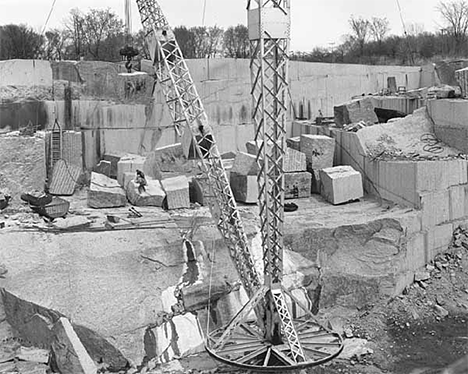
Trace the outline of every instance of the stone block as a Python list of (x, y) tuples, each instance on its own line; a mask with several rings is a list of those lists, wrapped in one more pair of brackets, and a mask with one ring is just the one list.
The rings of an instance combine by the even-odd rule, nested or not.
[(423, 267), (427, 263), (429, 259), (426, 252), (426, 238), (427, 232), (419, 232), (410, 237), (407, 242), (406, 247), (406, 261), (405, 270), (412, 271), (412, 272)]
[(434, 227), (450, 220), (449, 195), (449, 191), (439, 191), (426, 193), (420, 195), (420, 207), (422, 211), (422, 229), (425, 230), (431, 231), (433, 227)]
[(117, 169), (118, 163), (120, 160), (124, 155), (125, 154), (107, 154), (107, 153), (103, 155), (102, 159), (105, 161), (109, 161), (111, 164), (110, 173), (109, 177), (116, 179), (117, 179)]
[(236, 173), (231, 172), (230, 177), (230, 185), (234, 196), (237, 201), (247, 203), (256, 203), (258, 200), (258, 192), (257, 177), (252, 175), (244, 176), (246, 175), (240, 175)]
[(135, 179), (136, 175), (136, 173), (129, 172), (125, 172), (123, 176), (123, 187), (126, 191), (127, 186), (129, 182)]
[(126, 184), (127, 197), (129, 201), (132, 205), (139, 206), (151, 206), (162, 207), (164, 199), (166, 195), (159, 180), (157, 180), (146, 178), (147, 184), (145, 187), (145, 191), (139, 192), (138, 186), (133, 179)]
[[(204, 338), (195, 314), (190, 313), (176, 316), (166, 323), (151, 330), (151, 335), (153, 335), (153, 339), (157, 342), (154, 354), (160, 362), (167, 362), (176, 358), (180, 358), (203, 351), (203, 346)], [(181, 339), (182, 335), (185, 338)]]
[(193, 177), (189, 185), (190, 195), (190, 201), (194, 203), (198, 203), (203, 206), (207, 204), (207, 200), (214, 199), (214, 195), (212, 190), (210, 186), (208, 178), (202, 175), (197, 176)]
[(463, 97), (468, 98), (468, 68), (466, 68), (455, 71), (455, 76), (457, 81), (460, 86), (462, 95)]
[(125, 206), (127, 201), (125, 191), (120, 186), (118, 182), (113, 179), (109, 178), (104, 175), (92, 172), (91, 177), (91, 181), (88, 193), (88, 205), (93, 208), (108, 208)]
[(439, 161), (420, 161), (416, 163), (417, 172), (416, 179), (416, 190), (419, 192), (445, 190), (453, 186), (461, 185), (467, 183), (467, 160), (441, 160)]
[(450, 187), (449, 192), (449, 216), (450, 221), (457, 220), (466, 217), (465, 213), (467, 209), (466, 193), (466, 189), (468, 185), (461, 185), (459, 186), (454, 186)]
[(416, 188), (417, 162), (411, 161), (378, 161), (378, 182), (374, 181), (380, 197), (386, 200), (391, 201), (404, 206), (415, 208), (419, 208), (420, 204), (420, 200)]
[(97, 367), (89, 355), (73, 328), (68, 319), (61, 317), (53, 327), (53, 331), (55, 335), (54, 341), (52, 344), (52, 349), (54, 353), (56, 364), (61, 374), (97, 374)]
[(197, 160), (190, 160), (185, 156), (183, 146), (181, 143), (177, 143), (158, 148), (146, 155), (145, 173), (149, 176), (156, 179), (163, 179), (165, 173), (192, 174), (194, 169), (198, 171)]
[(256, 156), (260, 148), (261, 144), (260, 142), (256, 142), (255, 140), (251, 140), (251, 141), (246, 142), (246, 147), (247, 153), (251, 154)]
[[(94, 169), (95, 172), (101, 174), (102, 174), (108, 177), (111, 177), (111, 171), (112, 165), (110, 161), (102, 160), (96, 166)], [(125, 188), (125, 183), (124, 186)]]
[(446, 224), (434, 226), (434, 227), (427, 231), (426, 239), (426, 243), (427, 259), (430, 260), (434, 259), (437, 254), (445, 252), (448, 248), (451, 242), (453, 234), (453, 225), (450, 223), (446, 223)]
[(285, 199), (289, 199), (306, 198), (310, 197), (311, 189), (311, 173), (305, 171), (301, 172), (284, 173), (285, 183)]
[[(306, 158), (305, 154), (297, 150), (287, 147), (283, 162), (283, 166), (284, 172), (306, 171)], [(247, 150), (250, 155), (254, 155), (256, 156), (260, 149), (262, 142), (248, 141), (246, 145)], [(233, 171), (241, 174), (245, 173), (242, 170), (236, 171), (233, 166)], [(256, 172), (248, 175), (253, 175), (258, 173), (258, 169), (256, 169)], [(241, 163), (244, 160), (240, 159)], [(249, 166), (245, 166), (246, 168)], [(300, 148), (300, 142), (299, 145)]]
[(184, 176), (177, 176), (179, 177), (168, 178), (161, 181), (162, 186), (166, 194), (167, 208), (169, 209), (190, 208), (189, 189), (189, 185), (188, 178)]
[(306, 155), (307, 165), (307, 171), (318, 170), (331, 167), (333, 166), (334, 153), (335, 145), (335, 139), (322, 135), (301, 135), (301, 151)]
[(362, 198), (364, 194), (361, 174), (349, 166), (336, 166), (338, 167), (326, 168), (320, 171), (320, 177), (322, 185), (322, 189), (321, 194), (326, 200), (335, 205)]
[(117, 164), (117, 181), (119, 182), (120, 186), (124, 187), (124, 173), (135, 173), (137, 169), (145, 172), (145, 166), (146, 158), (138, 155), (126, 155), (119, 160)]
[(287, 144), (288, 147), (293, 149), (297, 151), (300, 151), (300, 136), (296, 136), (296, 137), (289, 138), (286, 140)]
[(298, 172), (304, 171), (307, 169), (306, 156), (305, 154), (301, 152), (291, 148), (287, 148), (283, 163), (283, 169), (285, 173)]
[(259, 171), (259, 167), (256, 160), (256, 155), (251, 154), (242, 152), (237, 152), (231, 171), (240, 175), (257, 175)]
[(374, 124), (378, 122), (377, 116), (374, 110), (374, 106), (371, 98), (365, 97), (367, 98), (362, 98), (353, 100), (338, 106), (334, 106), (334, 112), (335, 122), (338, 127), (342, 127), (347, 124), (357, 123), (358, 122), (363, 121), (369, 124)]

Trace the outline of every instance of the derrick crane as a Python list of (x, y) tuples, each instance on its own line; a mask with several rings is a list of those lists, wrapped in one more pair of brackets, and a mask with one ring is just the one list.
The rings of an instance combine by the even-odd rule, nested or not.
[[(264, 269), (263, 279), (255, 268), (241, 220), (207, 116), (177, 41), (158, 3), (154, 0), (136, 0), (154, 64), (157, 79), (160, 83), (175, 126), (178, 132), (189, 131), (197, 153), (202, 162), (218, 205), (210, 208), (219, 228), (249, 299), (228, 325), (208, 333), (205, 344), (208, 352), (217, 359), (230, 364), (249, 369), (271, 371), (282, 371), (321, 364), (337, 356), (342, 350), (341, 336), (318, 324), (311, 312), (290, 292), (282, 286), (283, 265), (284, 183), (283, 162), (286, 152), (285, 138), (288, 102), (288, 65), (290, 17), (290, 0), (248, 0), (249, 24), (249, 33), (252, 55), (251, 66), (253, 109), (253, 118), (256, 130), (255, 138), (261, 146), (257, 158), (260, 168), (258, 177), (260, 214)], [(290, 312), (290, 307), (293, 303), (300, 311), (297, 315)]]

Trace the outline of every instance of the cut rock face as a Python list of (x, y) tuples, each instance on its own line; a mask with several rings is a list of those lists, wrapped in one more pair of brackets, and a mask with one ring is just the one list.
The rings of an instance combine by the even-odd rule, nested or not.
[(144, 191), (139, 192), (139, 187), (133, 179), (128, 183), (126, 188), (127, 194), (128, 199), (131, 204), (137, 206), (151, 206), (162, 207), (164, 199), (166, 195), (159, 180), (155, 180), (146, 178), (147, 184)]
[(125, 191), (120, 186), (118, 182), (104, 175), (93, 172), (91, 175), (91, 182), (88, 194), (88, 205), (93, 208), (108, 208), (125, 206), (127, 201)]

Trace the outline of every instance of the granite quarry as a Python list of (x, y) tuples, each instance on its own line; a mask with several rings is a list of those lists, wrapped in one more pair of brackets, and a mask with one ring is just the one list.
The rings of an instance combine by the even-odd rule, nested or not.
[[(52, 62), (37, 60), (0, 60), (0, 192), (12, 198), (0, 212), (0, 372), (120, 373), (227, 372), (227, 368), (206, 357), (203, 345), (206, 331), (225, 325), (249, 300), (208, 207), (214, 204), (212, 190), (191, 150), (190, 139), (175, 132), (162, 93), (154, 81), (149, 61), (138, 74), (127, 74), (122, 64), (98, 62)], [(354, 313), (361, 315), (372, 305), (382, 306), (391, 301), (411, 305), (410, 296), (419, 301), (435, 287), (438, 279), (454, 281), (453, 300), (419, 308), (445, 321), (468, 313), (468, 291), (466, 265), (468, 257), (468, 107), (466, 68), (453, 75), (461, 86), (448, 86), (435, 65), (420, 67), (340, 65), (291, 62), (291, 96), (294, 107), (308, 102), (308, 118), (290, 118), (285, 165), (285, 200), (297, 205), (297, 210), (285, 213), (284, 285), (325, 323), (341, 325), (347, 346), (338, 362), (322, 372), (404, 372), (384, 364), (368, 322), (368, 327), (349, 321)], [(263, 266), (257, 202), (258, 196), (256, 155), (261, 146), (254, 141), (254, 126), (250, 118), (250, 79), (247, 59), (205, 59), (188, 61), (223, 156), (224, 165), (246, 229), (257, 269)], [(53, 186), (53, 194), (68, 202), (67, 216), (46, 221), (21, 199), (21, 194), (43, 190), (46, 183)], [(54, 161), (54, 123), (60, 126), (63, 165)], [(389, 92), (387, 79), (392, 77), (406, 90), (401, 94)], [(146, 189), (139, 189), (136, 170), (146, 175)], [(393, 118), (383, 122), (380, 109)], [(467, 354), (466, 350), (450, 358), (454, 361)]]

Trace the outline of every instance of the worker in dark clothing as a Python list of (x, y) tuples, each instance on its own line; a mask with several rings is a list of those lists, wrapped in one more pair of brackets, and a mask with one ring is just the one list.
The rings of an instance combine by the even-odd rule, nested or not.
[(138, 192), (141, 193), (145, 191), (146, 191), (145, 185), (146, 186), (147, 186), (147, 182), (145, 178), (145, 176), (143, 172), (139, 170), (136, 170), (136, 176), (135, 183), (137, 184), (138, 188)]

